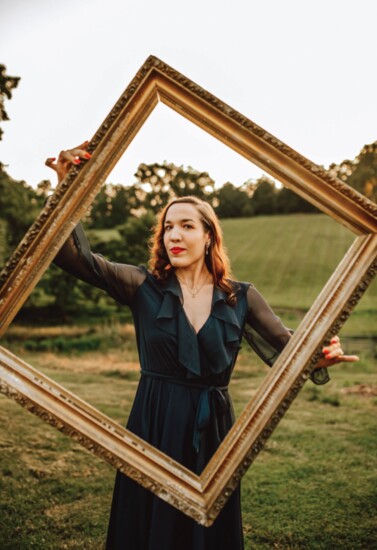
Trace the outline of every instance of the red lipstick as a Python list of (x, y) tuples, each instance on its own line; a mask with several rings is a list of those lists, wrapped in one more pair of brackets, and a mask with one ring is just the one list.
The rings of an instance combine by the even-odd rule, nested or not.
[(174, 247), (170, 249), (170, 251), (172, 254), (176, 254), (177, 255), (185, 250), (184, 248), (178, 247)]

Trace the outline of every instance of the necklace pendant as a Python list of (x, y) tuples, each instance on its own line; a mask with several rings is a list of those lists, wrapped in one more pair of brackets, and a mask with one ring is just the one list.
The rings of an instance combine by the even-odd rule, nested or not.
[(196, 296), (206, 283), (208, 279), (208, 275), (207, 277), (202, 284), (203, 285), (191, 287), (189, 286), (188, 286), (186, 282), (182, 280), (177, 276), (178, 280), (184, 285), (185, 285), (192, 298), (195, 298)]

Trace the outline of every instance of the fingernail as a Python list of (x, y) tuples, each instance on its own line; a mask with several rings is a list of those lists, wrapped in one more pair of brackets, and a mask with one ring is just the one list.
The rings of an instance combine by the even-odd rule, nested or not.
[(326, 354), (325, 357), (327, 359), (331, 359), (331, 358), (330, 354)]
[(80, 159), (76, 159), (72, 162), (77, 165), (81, 163)]
[(92, 155), (91, 154), (87, 152), (87, 153), (84, 154), (84, 156), (86, 159), (90, 159)]
[(325, 354), (328, 354), (329, 352), (328, 348), (323, 348), (322, 352)]
[(336, 338), (332, 338), (330, 342), (332, 343), (336, 343), (337, 341), (337, 339)]

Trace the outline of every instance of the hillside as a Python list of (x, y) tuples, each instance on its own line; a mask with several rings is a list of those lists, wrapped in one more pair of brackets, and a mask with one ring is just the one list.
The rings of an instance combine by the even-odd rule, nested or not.
[[(259, 217), (223, 220), (222, 225), (227, 249), (230, 257), (234, 275), (239, 279), (253, 282), (266, 298), (271, 305), (285, 319), (291, 318), (294, 322), (300, 314), (299, 310), (307, 310), (313, 302), (353, 241), (355, 236), (348, 230), (327, 216), (320, 214)], [(377, 326), (377, 286), (375, 281), (360, 302), (345, 327), (345, 331), (361, 335), (376, 335)]]

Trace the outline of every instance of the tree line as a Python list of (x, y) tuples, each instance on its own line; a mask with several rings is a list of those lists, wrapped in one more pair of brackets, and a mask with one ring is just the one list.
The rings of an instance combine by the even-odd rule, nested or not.
[[(265, 176), (237, 187), (229, 181), (216, 190), (214, 180), (206, 173), (165, 162), (140, 165), (135, 175), (136, 182), (128, 187), (118, 184), (105, 184), (95, 199), (83, 222), (88, 233), (93, 251), (105, 255), (114, 261), (135, 264), (147, 264), (149, 254), (148, 243), (156, 214), (166, 202), (175, 196), (195, 195), (211, 203), (220, 218), (315, 212), (316, 208), (288, 189), (277, 187), (273, 180)], [(52, 265), (47, 271), (20, 314), (20, 319), (54, 318), (58, 319), (75, 317), (78, 312), (85, 312), (95, 316), (106, 316), (119, 312), (118, 307), (100, 291), (76, 280)], [(25, 182), (12, 179), (0, 162), (0, 266), (4, 263), (43, 207), (47, 196), (53, 191), (50, 181), (42, 181), (35, 190)], [(330, 165), (330, 171), (371, 199), (377, 200), (377, 142), (364, 146), (354, 161), (346, 160), (338, 165)]]
[[(228, 181), (218, 189), (209, 174), (190, 167), (177, 166), (172, 163), (164, 163), (140, 164), (135, 174), (135, 182), (128, 186), (108, 183), (103, 186), (87, 213), (83, 222), (89, 234), (93, 251), (107, 256), (115, 261), (133, 264), (147, 263), (149, 254), (148, 243), (156, 214), (170, 199), (177, 196), (194, 195), (207, 201), (212, 205), (220, 219), (266, 215), (319, 212), (315, 207), (287, 188), (277, 186), (275, 181), (264, 175), (254, 181), (250, 180), (238, 187)], [(51, 266), (29, 299), (20, 317), (33, 316), (66, 317), (79, 311), (93, 311), (102, 315), (115, 311), (118, 307), (100, 292), (64, 274), (55, 266)], [(6, 171), (4, 166), (0, 161), (0, 267), (2, 266), (43, 207), (47, 196), (54, 191), (50, 181), (44, 180), (34, 189), (24, 181), (14, 180)], [(343, 181), (349, 184), (372, 200), (377, 201), (377, 142), (364, 146), (357, 158), (330, 165), (329, 170)], [(7, 76), (5, 66), (0, 64), (0, 121), (9, 120), (3, 104), (4, 97), (10, 99), (12, 90), (18, 85), (19, 78)]]

